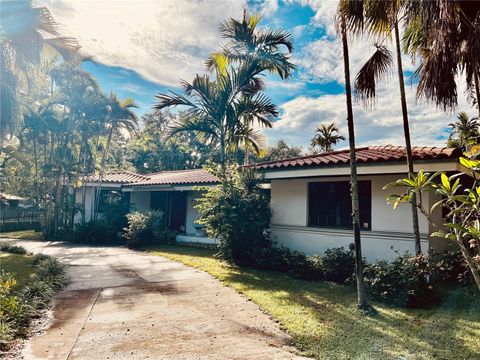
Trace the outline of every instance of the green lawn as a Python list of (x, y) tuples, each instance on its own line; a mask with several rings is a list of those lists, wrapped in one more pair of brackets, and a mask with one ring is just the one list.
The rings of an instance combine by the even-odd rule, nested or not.
[(480, 298), (455, 291), (448, 295), (443, 305), (427, 310), (416, 310), (393, 308), (375, 303), (378, 314), (372, 317), (361, 315), (355, 309), (355, 292), (352, 287), (323, 282), (311, 282), (299, 280), (282, 273), (261, 271), (252, 269), (231, 267), (224, 262), (212, 257), (212, 250), (178, 246), (162, 246), (154, 248), (147, 248), (152, 254), (166, 257), (205, 271), (246, 296), (256, 303), (265, 311), (280, 322), (281, 326), (291, 334), (297, 347), (306, 355), (324, 359), (480, 359)]
[(44, 235), (40, 232), (36, 232), (32, 230), (25, 230), (23, 231), (17, 231), (0, 233), (0, 238), (23, 239), (21, 240), (42, 240)]
[(17, 283), (15, 287), (19, 288), (26, 284), (34, 275), (34, 270), (32, 262), (32, 255), (23, 255), (1, 252), (0, 253), (0, 269), (11, 274), (15, 278)]

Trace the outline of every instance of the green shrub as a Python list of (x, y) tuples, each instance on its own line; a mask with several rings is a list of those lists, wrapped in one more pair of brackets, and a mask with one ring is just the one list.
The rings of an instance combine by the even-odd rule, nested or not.
[(442, 255), (431, 254), (433, 270), (433, 277), (434, 281), (442, 285), (469, 285), (474, 283), (472, 274), (464, 257), (460, 251), (445, 251)]
[(321, 257), (321, 260), (325, 278), (326, 280), (335, 282), (340, 283), (344, 283), (352, 279), (354, 275), (355, 267), (355, 257), (354, 252), (351, 245), (348, 251), (343, 248), (344, 247), (328, 249), (325, 251), (325, 255)]
[(127, 217), (128, 227), (124, 229), (125, 231), (123, 236), (126, 240), (128, 248), (133, 248), (156, 242), (163, 243), (171, 242), (175, 237), (176, 233), (167, 229), (166, 228), (163, 221), (163, 212), (156, 210), (152, 210), (144, 213), (140, 212), (133, 212), (126, 215)]
[(0, 241), (0, 251), (17, 254), (23, 255), (27, 253), (26, 249), (20, 246), (15, 245), (8, 241)]
[(75, 229), (73, 233), (69, 236), (64, 236), (63, 238), (68, 241), (75, 243), (96, 244), (109, 244), (113, 243), (118, 242), (117, 234), (114, 228), (105, 220), (101, 219), (102, 220), (93, 220), (84, 224), (78, 224)]
[(428, 260), (422, 256), (410, 256), (407, 252), (405, 255), (396, 257), (392, 262), (380, 261), (367, 265), (364, 270), (364, 279), (366, 288), (371, 297), (380, 301), (397, 306), (410, 307), (423, 307), (437, 301), (431, 285), (428, 280), (431, 274)]
[(199, 212), (198, 223), (204, 225), (208, 235), (219, 240), (219, 255), (224, 259), (232, 263), (242, 265), (255, 266), (257, 253), (272, 246), (269, 238), (265, 235), (265, 231), (269, 226), (271, 214), (269, 198), (260, 187), (261, 180), (256, 177), (253, 171), (243, 171), (239, 174), (235, 167), (230, 167), (224, 173), (212, 171), (221, 179), (221, 185), (206, 189), (196, 207)]
[(22, 337), (28, 335), (31, 321), (40, 315), (40, 311), (48, 306), (53, 295), (61, 288), (66, 285), (67, 281), (64, 266), (55, 259), (49, 256), (40, 254), (34, 256), (33, 261), (35, 269), (35, 275), (33, 279), (16, 293), (14, 293), (15, 279), (9, 274), (0, 270), (0, 351), (7, 350), (15, 338)]

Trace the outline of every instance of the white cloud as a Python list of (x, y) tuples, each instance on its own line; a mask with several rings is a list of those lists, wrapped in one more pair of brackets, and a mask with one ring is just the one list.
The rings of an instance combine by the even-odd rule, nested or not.
[[(317, 98), (300, 96), (281, 105), (282, 114), (279, 121), (275, 125), (273, 129), (264, 130), (271, 144), (279, 139), (285, 139), (288, 143), (308, 147), (316, 127), (323, 122), (335, 122), (340, 129), (341, 134), (347, 135), (345, 94), (323, 95)], [(390, 144), (399, 145), (404, 145), (402, 118), (397, 79), (393, 75), (389, 82), (379, 90), (375, 108), (367, 109), (360, 103), (354, 103), (354, 116), (357, 146)], [(437, 109), (433, 105), (415, 100), (415, 88), (407, 87), (407, 95), (412, 145), (435, 145), (444, 146), (446, 140), (438, 138), (445, 135), (444, 129), (455, 119), (456, 113), (447, 113)], [(459, 100), (459, 109), (471, 109), (462, 96)], [(475, 115), (475, 110), (469, 110), (471, 116)], [(344, 142), (339, 147), (346, 147), (348, 143)]]
[[(64, 25), (64, 30), (78, 39), (84, 50), (98, 61), (107, 65), (118, 66), (134, 70), (147, 79), (168, 86), (178, 86), (180, 79), (191, 80), (196, 72), (204, 72), (203, 62), (210, 52), (217, 48), (222, 40), (218, 30), (218, 24), (227, 17), (241, 18), (247, 0), (163, 0), (159, 1), (141, 0), (134, 1), (90, 0), (78, 1), (56, 0), (37, 0), (36, 4), (45, 5), (49, 8), (58, 22)], [(275, 11), (276, 1), (268, 1), (264, 7), (266, 11)]]

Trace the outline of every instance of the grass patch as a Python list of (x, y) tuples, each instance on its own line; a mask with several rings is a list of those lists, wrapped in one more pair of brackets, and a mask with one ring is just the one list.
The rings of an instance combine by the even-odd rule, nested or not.
[(459, 291), (446, 293), (443, 305), (430, 309), (413, 309), (393, 308), (377, 303), (373, 303), (378, 312), (376, 316), (368, 317), (360, 314), (355, 310), (356, 292), (352, 287), (325, 282), (312, 282), (296, 279), (284, 273), (272, 272), (230, 266), (226, 262), (213, 258), (214, 250), (164, 245), (145, 249), (154, 255), (163, 256), (202, 270), (221, 280), (225, 284), (244, 294), (273, 317), (291, 334), (297, 347), (306, 355), (322, 359), (466, 359), (480, 359), (480, 300), (477, 294)]
[(3, 252), (0, 252), (0, 269), (6, 272), (11, 274), (16, 280), (16, 288), (20, 288), (27, 283), (33, 279), (35, 270), (33, 263), (32, 256), (28, 255), (22, 255)]
[(0, 238), (16, 239), (29, 240), (43, 240), (43, 234), (40, 232), (36, 232), (33, 230), (24, 230), (22, 231), (4, 232), (0, 233)]

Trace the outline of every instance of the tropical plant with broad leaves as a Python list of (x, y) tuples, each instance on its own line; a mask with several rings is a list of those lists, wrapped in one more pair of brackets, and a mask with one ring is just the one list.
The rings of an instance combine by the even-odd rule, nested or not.
[[(410, 202), (415, 194), (418, 200), (417, 207), (437, 230), (429, 236), (443, 238), (453, 241), (459, 248), (473, 276), (480, 291), (480, 186), (478, 182), (480, 175), (480, 161), (460, 157), (460, 162), (470, 173), (474, 180), (472, 187), (465, 187), (461, 182), (462, 172), (449, 176), (443, 172), (432, 174), (421, 171), (415, 176), (398, 180), (385, 186), (384, 189), (400, 187), (407, 190), (402, 194), (389, 194), (386, 200), (396, 208), (402, 203)], [(435, 192), (441, 199), (428, 209), (425, 204), (425, 195), (429, 192)], [(441, 208), (445, 209), (441, 224), (435, 223), (433, 214)]]
[(217, 145), (220, 152), (220, 161), (223, 167), (227, 160), (227, 151), (232, 148), (239, 139), (238, 135), (244, 133), (243, 118), (247, 116), (253, 116), (262, 126), (271, 127), (271, 118), (277, 116), (278, 112), (275, 106), (265, 94), (257, 92), (253, 95), (243, 96), (252, 90), (252, 80), (262, 72), (263, 68), (257, 63), (243, 63), (237, 68), (230, 67), (225, 73), (220, 75), (214, 80), (207, 75), (197, 75), (191, 83), (184, 81), (182, 83), (183, 93), (160, 94), (156, 96), (158, 100), (154, 108), (158, 110), (179, 106), (184, 108), (183, 116), (177, 123), (173, 124), (171, 130), (172, 134), (187, 131), (194, 132), (202, 141)]
[[(258, 28), (262, 17), (257, 15), (249, 16), (245, 9), (242, 21), (231, 18), (221, 23), (220, 30), (222, 37), (228, 41), (223, 45), (220, 51), (215, 52), (206, 60), (206, 65), (209, 70), (215, 72), (217, 78), (226, 74), (230, 66), (240, 66), (244, 64), (252, 64), (262, 70), (250, 79), (251, 85), (243, 91), (243, 96), (250, 97), (265, 89), (265, 84), (262, 77), (264, 71), (279, 75), (282, 80), (290, 77), (295, 66), (290, 60), (293, 47), (291, 34), (281, 29)], [(249, 163), (249, 149), (251, 148), (258, 154), (261, 147), (265, 147), (266, 141), (260, 130), (251, 128), (255, 124), (262, 124), (252, 114), (243, 116), (243, 123), (237, 136), (237, 140), (233, 147), (237, 150), (242, 143), (245, 150), (244, 164)]]
[(336, 124), (332, 122), (333, 123), (322, 123), (316, 130), (316, 134), (311, 141), (311, 146), (315, 149), (318, 145), (322, 152), (328, 152), (332, 151), (334, 146), (339, 142), (343, 140), (346, 140), (345, 137), (339, 134), (339, 130), (336, 126)]

